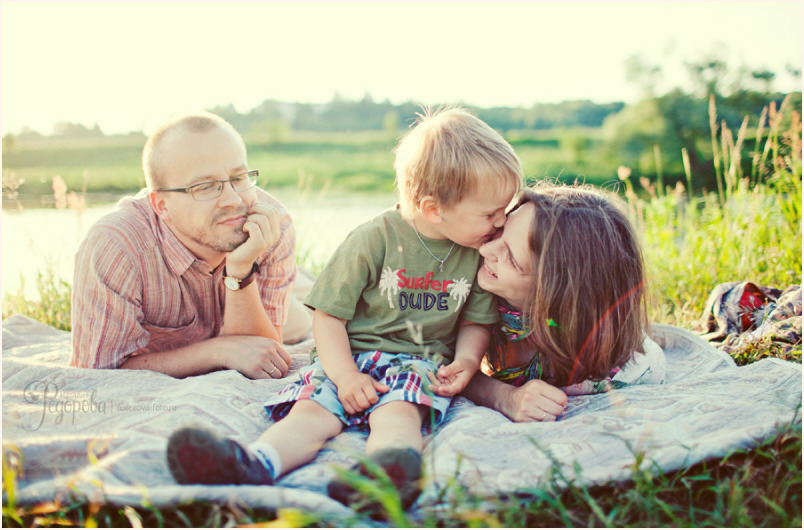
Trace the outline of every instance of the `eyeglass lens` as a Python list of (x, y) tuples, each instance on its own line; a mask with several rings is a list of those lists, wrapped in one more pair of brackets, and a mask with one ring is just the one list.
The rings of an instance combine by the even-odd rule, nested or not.
[(257, 182), (256, 174), (250, 172), (240, 175), (238, 175), (226, 181), (219, 181), (204, 183), (191, 187), (191, 192), (194, 198), (198, 200), (208, 200), (216, 198), (222, 194), (223, 187), (228, 181), (235, 192), (243, 192), (248, 190), (255, 186)]

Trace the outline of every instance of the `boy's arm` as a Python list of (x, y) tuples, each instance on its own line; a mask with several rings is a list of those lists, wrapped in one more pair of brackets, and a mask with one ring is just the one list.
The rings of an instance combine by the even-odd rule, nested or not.
[(313, 333), (320, 362), (327, 376), (338, 387), (338, 397), (347, 413), (353, 414), (363, 411), (379, 401), (378, 392), (385, 393), (391, 388), (380, 383), (369, 376), (360, 372), (353, 359), (346, 327), (346, 321), (333, 316), (320, 310), (316, 309), (313, 316)]
[(487, 349), (491, 333), (485, 325), (464, 321), (459, 329), (456, 340), (456, 352), (453, 362), (440, 368), (437, 373), (437, 382), (430, 386), (435, 393), (444, 396), (456, 395), (464, 389), (477, 370)]

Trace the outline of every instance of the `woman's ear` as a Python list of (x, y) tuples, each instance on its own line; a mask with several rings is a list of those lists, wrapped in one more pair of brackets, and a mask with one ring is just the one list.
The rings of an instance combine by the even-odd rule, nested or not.
[(429, 223), (438, 224), (443, 221), (442, 213), (442, 209), (434, 197), (428, 195), (421, 199), (419, 203), (419, 209), (421, 213)]

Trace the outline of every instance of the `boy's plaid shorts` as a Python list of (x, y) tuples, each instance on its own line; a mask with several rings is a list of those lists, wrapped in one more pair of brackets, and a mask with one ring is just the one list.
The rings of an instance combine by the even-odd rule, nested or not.
[(298, 382), (286, 387), (266, 402), (265, 407), (273, 420), (277, 421), (285, 416), (297, 400), (309, 399), (321, 405), (337, 417), (347, 426), (368, 426), (368, 416), (375, 408), (392, 401), (404, 401), (421, 405), (432, 409), (430, 421), (425, 420), (425, 431), (438, 424), (443, 418), (452, 398), (435, 395), (431, 392), (427, 373), (435, 374), (440, 365), (431, 360), (407, 354), (371, 351), (353, 355), (353, 359), (361, 372), (390, 387), (389, 391), (383, 394), (378, 393), (379, 401), (361, 413), (353, 414), (346, 413), (338, 398), (337, 387), (325, 374), (319, 360), (300, 370)]

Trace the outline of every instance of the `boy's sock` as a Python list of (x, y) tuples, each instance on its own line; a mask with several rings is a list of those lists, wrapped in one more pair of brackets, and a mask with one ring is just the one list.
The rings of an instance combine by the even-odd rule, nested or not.
[(266, 442), (255, 441), (247, 447), (269, 472), (274, 479), (277, 479), (281, 473), (281, 461), (278, 452), (273, 446)]

